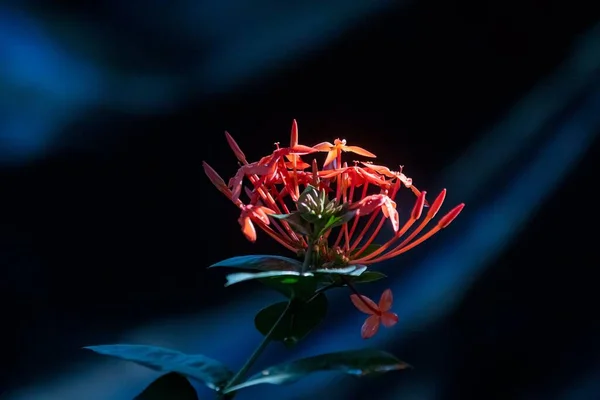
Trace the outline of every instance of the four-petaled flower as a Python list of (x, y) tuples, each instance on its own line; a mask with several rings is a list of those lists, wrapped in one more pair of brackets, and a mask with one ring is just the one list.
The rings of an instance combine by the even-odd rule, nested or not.
[(390, 311), (393, 301), (392, 291), (388, 289), (382, 293), (378, 304), (369, 298), (363, 295), (353, 294), (350, 296), (352, 302), (358, 310), (369, 315), (362, 326), (361, 331), (361, 335), (363, 339), (367, 339), (373, 337), (378, 331), (381, 324), (386, 327), (390, 327), (394, 325), (398, 322), (398, 315)]
[(347, 143), (346, 139), (339, 139), (335, 139), (333, 144), (329, 142), (323, 142), (313, 146), (313, 149), (323, 152), (328, 152), (327, 157), (324, 163), (324, 168), (330, 164), (335, 160), (337, 161), (335, 167), (340, 168), (341, 166), (341, 152), (351, 152), (367, 157), (376, 158), (376, 155), (360, 147), (356, 146), (349, 146), (345, 144)]

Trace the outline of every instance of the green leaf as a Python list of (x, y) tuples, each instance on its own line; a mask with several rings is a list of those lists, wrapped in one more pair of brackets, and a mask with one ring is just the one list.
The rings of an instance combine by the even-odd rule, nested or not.
[(349, 265), (349, 266), (338, 268), (325, 268), (319, 269), (314, 271), (314, 273), (321, 274), (332, 274), (336, 275), (355, 276), (359, 276), (366, 271), (367, 267), (363, 265)]
[(263, 278), (259, 279), (260, 282), (269, 287), (281, 293), (288, 298), (308, 299), (313, 295), (317, 287), (318, 280), (313, 276), (279, 276)]
[(221, 261), (210, 266), (207, 268), (224, 267), (252, 269), (263, 271), (300, 271), (302, 268), (302, 262), (286, 257), (273, 255), (249, 255), (234, 257)]
[(177, 373), (169, 373), (160, 377), (154, 381), (143, 391), (139, 395), (134, 398), (134, 400), (199, 400), (195, 389), (185, 377)]
[[(273, 340), (284, 342), (287, 345), (294, 345), (305, 337), (322, 322), (327, 313), (328, 307), (327, 297), (322, 292), (308, 303), (301, 301), (294, 301), (286, 314), (271, 336)], [(281, 302), (270, 305), (258, 312), (255, 318), (255, 325), (258, 331), (265, 335), (270, 331), (273, 326), (287, 307), (287, 302)]]
[(272, 214), (268, 216), (281, 220), (285, 220), (289, 224), (293, 231), (302, 235), (310, 235), (311, 233), (310, 227), (308, 223), (302, 217), (299, 212), (295, 212), (287, 214)]
[(287, 279), (297, 279), (306, 276), (312, 276), (312, 274), (304, 274), (304, 276), (301, 272), (291, 271), (265, 271), (261, 272), (249, 272), (233, 273), (226, 276), (227, 281), (225, 285), (226, 287), (241, 282), (256, 279), (268, 278), (277, 277), (283, 277)]
[(363, 273), (360, 276), (351, 278), (351, 282), (354, 283), (367, 283), (377, 281), (379, 280), (388, 277), (384, 274), (376, 271), (367, 271)]
[(350, 211), (338, 216), (331, 216), (330, 218), (323, 228), (321, 232), (323, 233), (338, 226), (340, 226), (349, 221), (355, 216), (355, 211)]
[(355, 257), (361, 257), (359, 258), (365, 257), (369, 255), (377, 250), (383, 246), (379, 244), (371, 244), (364, 248), (366, 249), (359, 254), (361, 255), (356, 256), (362, 247), (362, 246), (357, 247), (357, 248), (350, 253), (350, 258), (358, 259)]
[(107, 345), (89, 346), (85, 348), (100, 354), (130, 361), (154, 370), (164, 372), (176, 372), (204, 383), (210, 388), (216, 390), (222, 388), (233, 377), (233, 373), (224, 365), (218, 361), (202, 355), (188, 355), (175, 350), (155, 346), (143, 345), (117, 344)]
[(372, 374), (379, 374), (391, 371), (405, 369), (411, 367), (406, 363), (401, 361), (394, 356), (386, 352), (372, 349), (362, 349), (324, 354), (270, 367), (251, 377), (241, 384), (228, 388), (224, 393), (232, 392), (244, 388), (264, 383), (281, 385), (294, 382), (314, 372), (327, 371), (336, 371), (352, 375), (361, 376)]

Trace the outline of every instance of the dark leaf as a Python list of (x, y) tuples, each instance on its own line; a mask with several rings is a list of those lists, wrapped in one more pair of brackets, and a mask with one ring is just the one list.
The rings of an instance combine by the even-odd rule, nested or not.
[(177, 373), (169, 373), (160, 377), (154, 381), (142, 392), (133, 399), (135, 400), (199, 400), (196, 391), (187, 378)]
[(388, 277), (384, 274), (376, 271), (366, 271), (359, 276), (357, 277), (353, 277), (350, 279), (352, 283), (367, 283), (377, 281), (379, 280)]
[(355, 211), (350, 211), (338, 216), (331, 216), (327, 222), (323, 227), (321, 231), (323, 233), (338, 226), (340, 226), (349, 221), (355, 216)]
[[(272, 340), (281, 341), (289, 345), (293, 345), (305, 337), (322, 322), (327, 313), (328, 305), (327, 297), (321, 293), (308, 303), (301, 301), (294, 301), (292, 305), (275, 330), (272, 335)], [(287, 302), (281, 302), (269, 306), (261, 310), (255, 317), (255, 325), (258, 331), (265, 335), (269, 332), (275, 323), (287, 307)]]
[(386, 372), (405, 369), (411, 367), (406, 363), (401, 361), (394, 356), (384, 351), (368, 349), (330, 353), (302, 359), (268, 368), (251, 377), (246, 381), (230, 388), (225, 391), (227, 393), (251, 386), (267, 383), (280, 385), (294, 382), (314, 372), (327, 371), (336, 371), (357, 376), (363, 376), (371, 374), (380, 374)]
[(365, 257), (369, 255), (377, 250), (382, 247), (380, 244), (370, 244), (358, 255), (357, 255), (360, 250), (363, 247), (361, 246), (358, 247), (350, 253), (350, 258), (359, 259), (356, 257), (361, 257), (359, 258)]
[(299, 212), (295, 212), (288, 214), (273, 214), (268, 216), (278, 219), (284, 220), (289, 224), (293, 231), (302, 235), (310, 235), (310, 227), (306, 220), (302, 218)]
[(202, 355), (190, 355), (166, 348), (144, 345), (115, 344), (109, 345), (89, 346), (85, 348), (100, 354), (109, 356), (136, 363), (154, 370), (164, 372), (175, 372), (198, 380), (204, 383), (210, 388), (216, 390), (224, 386), (228, 380), (232, 378), (233, 374), (228, 368), (218, 361)]
[(314, 273), (319, 274), (325, 274), (329, 275), (330, 274), (339, 275), (350, 276), (354, 277), (359, 276), (366, 271), (367, 267), (363, 265), (349, 265), (349, 266), (338, 268), (325, 268), (319, 269), (314, 271)]
[(290, 213), (286, 214), (269, 214), (268, 216), (272, 218), (274, 218), (280, 220), (284, 220), (289, 218), (295, 214), (296, 213)]
[(246, 272), (234, 273), (227, 275), (227, 281), (225, 286), (230, 286), (237, 283), (250, 280), (256, 279), (271, 278), (275, 277), (282, 278), (282, 281), (285, 281), (286, 277), (292, 284), (294, 279), (298, 279), (305, 276), (312, 276), (312, 274), (304, 275), (300, 272), (292, 271), (265, 271), (263, 272)]
[(246, 269), (253, 269), (263, 271), (300, 271), (302, 267), (302, 263), (296, 260), (282, 256), (270, 255), (249, 255), (245, 256), (239, 256), (230, 258), (211, 265), (209, 268), (218, 267), (226, 267)]
[(268, 277), (259, 279), (261, 283), (273, 289), (278, 291), (288, 298), (308, 299), (313, 295), (317, 287), (317, 279), (313, 276), (277, 276), (273, 277)]

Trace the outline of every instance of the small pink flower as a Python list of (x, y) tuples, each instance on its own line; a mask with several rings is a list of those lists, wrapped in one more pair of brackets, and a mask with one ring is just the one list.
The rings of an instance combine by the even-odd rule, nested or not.
[(366, 296), (354, 294), (351, 295), (351, 300), (358, 310), (366, 314), (370, 315), (363, 324), (361, 330), (361, 335), (364, 340), (372, 337), (378, 332), (380, 324), (382, 324), (386, 327), (390, 327), (394, 325), (398, 322), (398, 315), (390, 311), (393, 301), (393, 297), (391, 289), (386, 289), (381, 296), (378, 304)]

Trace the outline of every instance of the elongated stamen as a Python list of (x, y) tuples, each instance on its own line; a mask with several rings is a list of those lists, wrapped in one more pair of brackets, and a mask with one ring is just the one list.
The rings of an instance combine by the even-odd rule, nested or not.
[[(249, 180), (255, 185), (255, 189), (258, 194), (268, 207), (279, 214), (283, 213), (264, 184), (263, 180), (262, 180), (256, 175), (252, 175), (248, 176)], [(288, 223), (283, 220), (278, 222), (274, 221), (275, 226), (279, 226), (277, 224), (281, 223), (286, 233), (284, 236), (288, 237), (294, 241), (299, 241), (299, 239), (295, 232), (291, 228)]]
[[(246, 186), (244, 186), (244, 190), (250, 199), (250, 204), (262, 205), (262, 202), (258, 195), (252, 193), (250, 189)], [(286, 240), (291, 239), (284, 229), (283, 229), (278, 220), (272, 218), (270, 221), (271, 226), (274, 226), (277, 231), (283, 236)], [(240, 200), (239, 208), (243, 209), (243, 204)]]
[(342, 178), (341, 174), (336, 177), (336, 193), (335, 197), (336, 201), (340, 202), (342, 194)]
[(294, 245), (290, 243), (284, 238), (279, 235), (268, 226), (261, 221), (255, 218), (251, 219), (265, 232), (275, 240), (282, 245), (288, 249), (294, 252), (298, 250)]
[[(435, 216), (441, 207), (444, 201), (446, 193), (445, 188), (437, 197), (425, 218), (417, 228), (406, 238), (398, 245), (395, 246), (388, 254), (396, 251), (402, 248), (411, 242), (429, 223)], [(387, 243), (386, 244), (385, 249), (381, 248), (377, 251), (369, 255), (360, 261), (364, 262), (374, 263), (381, 259), (379, 255), (385, 250), (390, 247), (392, 243), (396, 242), (401, 236), (397, 236)], [(387, 257), (386, 253), (385, 257)]]
[[(354, 221), (351, 229), (349, 233), (349, 242), (351, 242), (355, 231), (358, 225), (359, 220), (361, 216), (362, 215), (355, 215), (353, 219)], [(365, 181), (363, 185), (363, 189), (360, 197), (361, 199), (366, 197), (369, 186), (369, 182)], [(358, 243), (355, 243), (355, 245), (351, 245), (348, 249), (353, 250), (356, 244)]]
[[(349, 221), (344, 224), (345, 235), (344, 248), (348, 252), (350, 248), (351, 237), (351, 233), (349, 229), (348, 228)], [(350, 181), (351, 178), (349, 177), (350, 188), (349, 193), (347, 199), (347, 204), (352, 204), (354, 195), (354, 191), (355, 187), (354, 180)], [(356, 225), (357, 220), (355, 217), (352, 227), (352, 233)]]
[[(271, 209), (279, 214), (282, 214), (281, 210), (277, 204), (277, 203), (265, 185), (265, 180), (260, 178), (258, 175), (252, 175), (251, 178), (252, 183), (255, 185), (257, 191), (261, 196), (267, 203)], [(288, 235), (293, 241), (305, 244), (304, 238), (299, 237), (289, 224), (285, 220), (281, 220), (280, 223), (284, 228)], [(274, 186), (270, 187), (277, 193), (277, 188)], [(284, 164), (282, 170), (286, 170)], [(275, 197), (279, 197), (276, 193)], [(288, 210), (286, 213), (290, 212)]]
[(426, 192), (422, 192), (420, 199), (422, 200), (418, 200), (409, 219), (395, 235), (378, 249), (364, 257), (353, 261), (357, 263), (359, 262), (363, 263), (385, 252), (390, 246), (404, 235), (420, 217), (421, 213), (420, 212), (416, 213), (415, 211), (418, 207), (422, 210), (424, 200)]
[[(289, 193), (294, 193), (296, 197), (295, 202), (299, 197), (300, 193), (299, 190), (297, 174), (297, 161), (299, 156), (293, 154), (292, 159), (293, 181), (294, 191)], [(290, 148), (295, 148), (298, 144), (298, 127), (297, 122), (294, 118), (292, 125), (290, 144)]]
[[(367, 248), (376, 238), (387, 219), (385, 215), (381, 215), (381, 218), (376, 228), (373, 232), (370, 237), (363, 245), (355, 255), (357, 256), (364, 252)], [(401, 182), (397, 179), (396, 182), (389, 197), (393, 201), (398, 191), (401, 186)]]
[(381, 209), (379, 208), (371, 214), (365, 225), (362, 229), (358, 236), (354, 239), (353, 245), (349, 247), (352, 252), (360, 243), (364, 237), (370, 227), (381, 211)]
[[(342, 186), (342, 195), (341, 197), (344, 204), (348, 203), (347, 189), (348, 191), (348, 180), (347, 163), (343, 165), (344, 171), (338, 176), (338, 180)], [(347, 222), (339, 227), (339, 232), (336, 240), (334, 244), (334, 248), (338, 246), (341, 240), (344, 235), (348, 236)]]
[(441, 230), (447, 227), (461, 212), (465, 205), (463, 202), (454, 208), (439, 221), (437, 225), (424, 235), (413, 242), (404, 246), (405, 247), (399, 246), (385, 255), (378, 258), (370, 261), (365, 264), (370, 264), (383, 261), (397, 256), (406, 252), (419, 245), (434, 235)]

